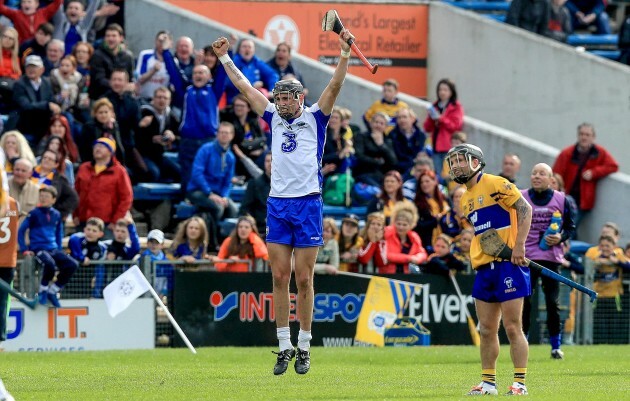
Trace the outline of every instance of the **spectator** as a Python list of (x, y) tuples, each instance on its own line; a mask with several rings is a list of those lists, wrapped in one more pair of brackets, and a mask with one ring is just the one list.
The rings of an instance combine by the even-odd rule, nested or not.
[(439, 224), (442, 217), (449, 212), (450, 208), (443, 194), (439, 188), (436, 175), (433, 171), (427, 171), (420, 174), (419, 180), (420, 190), (416, 192), (416, 196), (414, 203), (418, 210), (419, 218), (414, 230), (420, 237), (428, 252), (432, 252), (431, 245), (433, 241), (441, 232), (441, 228)]
[(8, 101), (10, 98), (10, 92), (13, 88), (14, 82), (22, 75), (18, 53), (18, 35), (16, 30), (11, 27), (5, 27), (2, 33), (1, 46), (2, 44), (2, 54), (0, 58), (0, 79), (2, 90), (2, 98), (4, 102)]
[[(57, 295), (68, 282), (78, 267), (77, 262), (64, 252), (62, 247), (63, 229), (63, 220), (61, 214), (53, 206), (56, 200), (57, 194), (55, 188), (46, 186), (39, 189), (39, 206), (32, 210), (20, 226), (18, 237), (20, 252), (25, 255), (35, 256), (43, 268), (38, 298), (40, 304), (45, 305), (49, 302), (56, 308), (61, 307)], [(25, 234), (28, 229), (30, 243), (26, 245)], [(53, 281), (57, 269), (59, 271), (54, 282)]]
[(95, 141), (93, 148), (93, 162), (84, 162), (79, 168), (76, 178), (75, 187), (80, 200), (78, 209), (74, 212), (75, 218), (75, 225), (84, 225), (90, 217), (97, 217), (103, 220), (109, 230), (113, 230), (116, 221), (124, 217), (131, 207), (133, 194), (129, 177), (125, 169), (115, 158), (116, 144), (111, 138), (100, 138)]
[(26, 57), (30, 55), (37, 55), (43, 59), (46, 58), (46, 47), (52, 38), (52, 35), (54, 27), (51, 23), (45, 22), (38, 26), (34, 38), (21, 42), (19, 46), (19, 56), (21, 65), (25, 64)]
[[(306, 86), (302, 75), (292, 62), (291, 59), (291, 47), (287, 42), (282, 42), (277, 45), (273, 58), (269, 59), (267, 63), (277, 74), (279, 80), (289, 79), (285, 76), (289, 74)], [(308, 94), (308, 89), (304, 88), (305, 96)]]
[(543, 36), (548, 36), (548, 28), (550, 8), (549, 0), (513, 0), (510, 4), (506, 19), (506, 23)]
[(39, 186), (30, 180), (33, 170), (33, 166), (29, 160), (24, 158), (20, 158), (15, 161), (12, 177), (8, 179), (9, 187), (9, 195), (19, 203), (19, 215), (20, 217), (19, 224), (21, 224), (26, 215), (37, 206), (39, 199)]
[(155, 45), (153, 49), (147, 49), (140, 52), (138, 56), (138, 62), (136, 66), (135, 76), (139, 86), (139, 97), (149, 102), (153, 96), (156, 89), (162, 87), (168, 87), (170, 81), (169, 74), (164, 63), (163, 55), (164, 45), (172, 42), (171, 35), (168, 31), (163, 30), (158, 32), (155, 38)]
[[(175, 55), (178, 68), (186, 78), (188, 82), (193, 82), (193, 71), (196, 64), (194, 54), (194, 44), (191, 38), (186, 36), (181, 36), (176, 43)], [(170, 45), (168, 46), (163, 46), (164, 49), (169, 49)]]
[(359, 263), (357, 259), (360, 250), (363, 245), (363, 240), (361, 236), (359, 236), (359, 217), (351, 213), (342, 219), (341, 229), (337, 237), (337, 241), (339, 245), (340, 259), (339, 270), (346, 272), (358, 272)]
[(172, 246), (172, 253), (174, 257), (187, 263), (191, 263), (197, 260), (201, 260), (205, 257), (208, 244), (208, 233), (204, 219), (194, 216), (183, 222), (178, 226)]
[(403, 202), (408, 202), (404, 197), (402, 193), (402, 177), (397, 171), (393, 170), (385, 174), (381, 188), (380, 195), (375, 198), (367, 205), (367, 213), (382, 212), (385, 218), (385, 225), (389, 225), (391, 222), (390, 218), (392, 211), (396, 204)]
[(407, 178), (403, 183), (403, 187), (402, 188), (404, 197), (412, 201), (415, 199), (416, 193), (417, 182), (419, 178), (421, 173), (428, 171), (434, 171), (434, 167), (432, 159), (427, 156), (422, 156), (415, 159), (414, 165), (410, 171), (406, 174)]
[(575, 199), (570, 195), (566, 193), (564, 182), (563, 178), (558, 173), (554, 173), (550, 181), (550, 187), (555, 190), (560, 192), (565, 193), (565, 199), (569, 202), (574, 219), (576, 215), (577, 217), (578, 209)]
[(89, 100), (86, 96), (80, 99), (79, 94), (84, 92), (86, 81), (82, 74), (77, 71), (77, 62), (73, 55), (69, 55), (62, 58), (58, 68), (53, 69), (50, 75), (51, 82), (55, 96), (55, 101), (61, 105), (62, 112), (68, 112), (73, 113), (76, 108), (85, 109), (89, 108)]
[(439, 234), (432, 242), (433, 253), (429, 255), (427, 260), (422, 267), (422, 273), (446, 276), (453, 276), (458, 272), (464, 271), (466, 267), (464, 263), (455, 257), (455, 255), (451, 252), (452, 238), (445, 234)]
[(65, 153), (68, 159), (73, 163), (77, 163), (79, 160), (79, 155), (77, 146), (73, 138), (68, 120), (62, 115), (57, 115), (52, 118), (50, 122), (48, 133), (41, 139), (36, 148), (36, 154), (41, 155), (46, 148), (47, 143), (51, 137), (60, 137), (63, 141)]
[(39, 0), (20, 0), (20, 10), (16, 10), (6, 6), (3, 0), (0, 4), (0, 15), (5, 16), (11, 20), (19, 35), (20, 43), (25, 41), (34, 37), (37, 28), (43, 23), (50, 21), (64, 1), (62, 0), (54, 0), (46, 6), (39, 8)]
[(578, 206), (578, 213), (575, 221), (576, 229), (586, 214), (594, 207), (596, 195), (596, 185), (599, 180), (618, 170), (618, 164), (611, 154), (601, 146), (595, 143), (596, 134), (594, 126), (589, 123), (583, 123), (578, 126), (578, 142), (562, 150), (554, 163), (553, 171), (561, 175), (566, 185), (568, 192), (575, 200)]
[(103, 137), (108, 138), (114, 141), (116, 145), (116, 157), (120, 163), (124, 163), (126, 155), (120, 132), (119, 125), (115, 117), (114, 108), (110, 100), (106, 98), (101, 98), (93, 103), (91, 115), (93, 119), (84, 125), (81, 134), (79, 144), (79, 150), (81, 161), (93, 161), (93, 145), (96, 140)]
[(462, 196), (465, 191), (465, 186), (459, 185), (452, 193), (450, 201), (450, 210), (443, 215), (439, 221), (441, 232), (446, 234), (452, 238), (454, 238), (458, 236), (462, 230), (473, 228), (466, 218), (464, 213), (461, 209), (460, 201)]
[(72, 50), (72, 54), (77, 61), (77, 71), (81, 73), (86, 78), (90, 76), (90, 60), (94, 53), (94, 48), (90, 43), (84, 42), (78, 42)]
[(315, 273), (326, 274), (336, 274), (339, 269), (339, 246), (336, 238), (339, 234), (339, 230), (335, 221), (333, 218), (323, 218), (323, 238), (324, 244), (319, 248), (314, 269)]
[[(261, 234), (266, 232), (267, 214), (267, 200), (269, 196), (271, 182), (270, 178), (271, 174), (272, 156), (270, 152), (265, 155), (264, 164), (264, 173), (258, 177), (249, 181), (243, 198), (241, 202), (239, 213), (241, 215), (252, 215), (256, 221), (258, 230)], [(263, 240), (267, 236), (264, 234)]]
[[(256, 113), (252, 111), (248, 101), (244, 95), (240, 93), (233, 98), (232, 108), (224, 110), (221, 114), (221, 121), (226, 121), (233, 124), (235, 131), (235, 135), (232, 143), (238, 146), (248, 158), (255, 160), (261, 156), (267, 149), (267, 138), (263, 131), (259, 122), (260, 118)], [(236, 167), (236, 174), (240, 176), (243, 175), (250, 177), (243, 163), (237, 162)]]
[(418, 216), (415, 206), (407, 203), (400, 203), (394, 209), (392, 213), (392, 218), (393, 224), (385, 227), (384, 236), (386, 248), (386, 257), (387, 263), (385, 267), (378, 272), (382, 274), (409, 273), (409, 263), (417, 265), (424, 263), (427, 258), (427, 251), (423, 248), (421, 239), (413, 229), (417, 224)]
[[(147, 236), (147, 249), (142, 253), (141, 257), (144, 259), (149, 258), (151, 262), (159, 262), (169, 260), (163, 250), (164, 242), (164, 233), (160, 230), (154, 229), (149, 232)], [(155, 264), (155, 274), (154, 287), (159, 294), (163, 297), (165, 297), (172, 293), (174, 286), (174, 267), (169, 264)]]
[(572, 27), (574, 30), (579, 28), (584, 29), (594, 25), (596, 29), (595, 34), (610, 34), (611, 32), (608, 14), (605, 12), (606, 4), (603, 0), (568, 0), (566, 6), (570, 11), (572, 19)]
[[(266, 63), (261, 59), (255, 55), (255, 45), (253, 40), (245, 38), (241, 40), (237, 48), (237, 53), (234, 57), (234, 64), (243, 74), (246, 79), (248, 79), (252, 86), (259, 90), (264, 89), (263, 94), (270, 94), (279, 78), (277, 73)], [(232, 103), (233, 98), (238, 94), (238, 89), (228, 80), (225, 85), (225, 90), (228, 104)]]
[[(92, 217), (86, 221), (82, 231), (71, 235), (68, 244), (71, 256), (77, 263), (84, 267), (89, 266), (92, 261), (100, 261), (105, 260), (107, 252), (107, 246), (100, 240), (104, 236), (105, 224), (100, 218)], [(91, 296), (94, 298), (103, 298), (101, 291), (103, 287), (102, 276), (99, 272), (99, 283), (94, 282), (84, 283), (92, 289)], [(102, 272), (103, 266), (97, 264), (94, 269)]]
[(568, 35), (572, 33), (573, 31), (571, 23), (571, 16), (566, 4), (566, 0), (551, 0), (550, 2), (548, 28), (548, 34), (551, 38), (561, 42), (566, 42)]
[(119, 160), (127, 166), (132, 166), (134, 172), (143, 166), (143, 162), (139, 160), (135, 146), (135, 131), (140, 120), (140, 104), (133, 94), (134, 88), (134, 84), (129, 82), (129, 76), (125, 70), (120, 69), (116, 69), (111, 73), (110, 82), (110, 88), (103, 96), (109, 100), (113, 106), (113, 112), (119, 127), (123, 150), (125, 159)]
[(426, 135), (422, 131), (417, 124), (417, 118), (413, 110), (407, 107), (402, 107), (396, 113), (396, 123), (392, 131), (389, 133), (398, 162), (396, 168), (402, 175), (412, 168), (416, 159), (421, 155), (430, 153), (425, 145), (426, 139)]
[(64, 55), (69, 55), (76, 43), (88, 41), (88, 35), (94, 21), (97, 17), (113, 15), (118, 11), (118, 7), (112, 4), (105, 3), (99, 10), (99, 5), (103, 2), (96, 0), (87, 0), (87, 10), (83, 0), (71, 0), (65, 2), (65, 12), (59, 11), (55, 14), (53, 21), (55, 28), (52, 38), (60, 40), (64, 43), (65, 51)]
[(210, 237), (210, 245), (214, 250), (218, 244), (218, 237), (217, 226), (223, 217), (234, 217), (237, 211), (233, 201), (229, 198), (235, 166), (235, 157), (229, 147), (234, 135), (234, 129), (231, 123), (224, 122), (220, 124), (216, 140), (202, 146), (198, 151), (193, 164), (191, 178), (187, 188), (188, 198), (200, 211), (208, 214), (206, 220)]
[(502, 162), (502, 166), (501, 171), (498, 175), (506, 179), (512, 183), (516, 183), (517, 176), (520, 170), (521, 166), (521, 161), (519, 157), (514, 153), (507, 152), (504, 156)]
[[(223, 242), (217, 256), (210, 256), (207, 258), (213, 261), (217, 271), (222, 272), (243, 273), (253, 271), (258, 260), (268, 260), (268, 252), (265, 244), (258, 234), (254, 218), (250, 216), (242, 216), (238, 218), (236, 226), (230, 235)], [(235, 262), (223, 262), (226, 260), (230, 260)], [(246, 260), (250, 262), (240, 262)]]
[(354, 137), (354, 146), (355, 150), (356, 164), (353, 172), (358, 181), (378, 187), (383, 182), (384, 174), (389, 171), (395, 168), (397, 160), (390, 137), (385, 136), (385, 131), (389, 117), (384, 112), (377, 112), (371, 117), (370, 124), (371, 128), (369, 132), (360, 134)]
[(127, 77), (132, 76), (134, 62), (132, 54), (123, 47), (124, 35), (123, 28), (117, 24), (110, 24), (106, 29), (104, 41), (102, 46), (96, 49), (90, 60), (90, 74), (91, 78), (89, 88), (89, 94), (91, 99), (95, 100), (101, 97), (110, 87), (110, 79), (112, 72), (116, 69), (121, 69), (127, 71)]
[[(38, 166), (35, 170), (34, 177), (39, 180), (45, 180), (46, 175), (54, 171), (66, 177), (72, 187), (74, 184), (74, 168), (72, 163), (67, 156), (67, 148), (64, 141), (61, 137), (54, 136), (50, 136), (44, 144), (42, 154), (36, 158)], [(49, 163), (45, 163), (51, 170), (41, 170), (40, 168), (43, 155), (46, 151), (50, 151), (60, 157), (55, 157), (57, 164), (55, 165)]]
[(621, 297), (623, 293), (622, 274), (630, 271), (630, 264), (624, 254), (622, 249), (618, 247), (616, 239), (608, 235), (603, 235), (599, 238), (598, 246), (589, 248), (584, 256), (592, 261), (595, 269), (594, 288), (598, 295), (593, 318), (593, 344), (626, 344), (628, 336), (628, 314), (622, 310)]
[(395, 117), (398, 110), (405, 108), (409, 108), (408, 104), (398, 98), (399, 83), (395, 79), (391, 78), (385, 81), (382, 86), (382, 90), (383, 98), (380, 100), (373, 103), (363, 115), (363, 120), (368, 130), (371, 129), (371, 122), (373, 117), (376, 113), (381, 112), (388, 116), (387, 120), (387, 124), (384, 131), (387, 135), (395, 126)]
[(181, 172), (178, 163), (164, 157), (164, 152), (172, 149), (179, 129), (179, 120), (170, 107), (171, 101), (171, 92), (165, 87), (159, 87), (153, 92), (151, 103), (147, 105), (142, 105), (140, 109), (141, 117), (138, 127), (136, 138), (136, 146), (143, 159), (146, 170), (142, 171), (141, 176), (144, 180), (152, 182), (160, 182), (166, 180), (179, 181)]
[(25, 74), (20, 77), (14, 86), (13, 101), (15, 102), (19, 116), (17, 123), (17, 129), (23, 133), (32, 143), (36, 143), (45, 133), (48, 127), (48, 122), (52, 116), (57, 115), (61, 112), (60, 106), (54, 102), (54, 95), (52, 86), (49, 79), (42, 76), (44, 69), (43, 61), (39, 56), (31, 55), (26, 58), (25, 67)]
[(121, 260), (130, 261), (135, 259), (140, 250), (140, 241), (131, 213), (128, 212), (125, 217), (116, 221), (113, 234), (113, 238), (103, 241), (107, 248), (106, 260)]
[(36, 160), (32, 150), (28, 143), (27, 139), (18, 131), (6, 131), (0, 138), (0, 146), (4, 152), (5, 157), (6, 155), (5, 164), (3, 167), (5, 172), (10, 176), (13, 171), (13, 166), (16, 160), (22, 158), (27, 159), (33, 166), (36, 162)]
[(43, 75), (49, 77), (53, 69), (58, 68), (63, 57), (65, 52), (64, 42), (53, 38), (46, 46), (46, 56), (44, 59), (44, 64), (45, 70)]
[[(182, 191), (186, 189), (190, 179), (190, 173), (196, 152), (201, 146), (215, 138), (219, 124), (219, 113), (218, 104), (223, 92), (226, 76), (225, 69), (220, 65), (212, 83), (209, 67), (202, 65), (196, 65), (193, 70), (192, 84), (186, 87), (182, 77), (178, 74), (170, 74), (170, 78), (175, 90), (175, 96), (184, 99), (182, 121), (180, 125), (180, 145), (178, 157), (181, 170), (182, 182)], [(172, 72), (173, 58), (168, 48), (164, 44), (164, 60), (168, 70)]]
[[(559, 274), (564, 257), (562, 242), (572, 239), (575, 229), (574, 217), (570, 204), (563, 193), (552, 189), (550, 182), (553, 175), (551, 167), (544, 163), (539, 163), (534, 166), (531, 173), (531, 188), (521, 190), (522, 196), (532, 206), (532, 223), (525, 243), (526, 257)], [(547, 316), (547, 325), (551, 346), (551, 357), (555, 359), (563, 359), (564, 354), (561, 348), (561, 327), (559, 303), (559, 281), (541, 275), (537, 269), (530, 269), (530, 278), (532, 294), (525, 298), (523, 309), (523, 332), (528, 336), (531, 319), (531, 299), (537, 287), (539, 276), (542, 281), (542, 287), (545, 297)], [(552, 213), (562, 213), (562, 224), (557, 233), (547, 235), (546, 231), (552, 222)], [(540, 247), (541, 241), (545, 242), (547, 250)]]
[(454, 132), (461, 131), (463, 126), (464, 112), (463, 108), (459, 102), (455, 83), (448, 78), (439, 80), (436, 91), (437, 100), (429, 108), (429, 112), (423, 126), (425, 132), (430, 135), (433, 149), (433, 160), (435, 168), (438, 169), (443, 165), (446, 154), (450, 148), (451, 138)]
[(384, 238), (385, 217), (383, 213), (379, 212), (368, 213), (366, 224), (360, 236), (363, 238), (363, 245), (359, 251), (358, 260), (365, 270), (374, 274), (385, 274), (384, 268), (385, 268), (387, 259), (386, 250), (386, 245)]
[[(58, 166), (64, 164), (58, 160), (64, 160), (64, 154), (58, 151), (53, 150), (53, 148), (48, 148), (43, 154), (41, 158), (41, 163), (34, 169), (31, 181), (40, 186), (53, 186), (56, 190), (57, 194), (54, 206), (61, 214), (63, 221), (77, 208), (79, 199), (77, 194), (73, 187), (74, 181), (71, 184), (69, 179), (62, 173), (58, 170)], [(53, 138), (59, 141), (60, 138)]]
[[(446, 187), (440, 189), (446, 194), (450, 194), (456, 188), (460, 185), (454, 181), (450, 178), (450, 169), (446, 160), (440, 170), (437, 169), (441, 168), (439, 166), (435, 169), (437, 174), (439, 171), (439, 177), (440, 181), (444, 183)], [(462, 131), (454, 132), (451, 138), (451, 148), (456, 146), (467, 142), (467, 134)], [(445, 188), (448, 191), (444, 191)]]
[(467, 228), (462, 230), (460, 234), (455, 238), (453, 249), (453, 255), (465, 265), (467, 272), (470, 272), (472, 267), (471, 262), (471, 257), (470, 253), (472, 241), (474, 236), (474, 229), (470, 228)]
[(339, 173), (345, 172), (346, 167), (351, 167), (354, 157), (355, 152), (352, 139), (353, 137), (352, 131), (347, 127), (342, 127), (342, 108), (335, 106), (330, 116), (327, 128), (322, 163), (322, 174)]

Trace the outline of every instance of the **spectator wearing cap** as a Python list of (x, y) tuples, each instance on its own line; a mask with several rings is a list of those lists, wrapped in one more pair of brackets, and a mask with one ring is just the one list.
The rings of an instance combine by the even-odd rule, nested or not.
[[(147, 236), (147, 249), (141, 254), (141, 258), (144, 259), (149, 258), (151, 262), (157, 262), (169, 260), (163, 250), (165, 238), (163, 231), (156, 229), (152, 229)], [(155, 274), (154, 287), (159, 294), (166, 297), (172, 291), (173, 287), (174, 267), (169, 264), (155, 264)]]
[(339, 271), (350, 272), (358, 272), (359, 265), (358, 260), (359, 251), (363, 245), (363, 239), (359, 234), (359, 219), (357, 215), (353, 214), (350, 214), (342, 219), (341, 229), (338, 235), (337, 240), (339, 247), (340, 260), (339, 267)]
[(74, 211), (75, 225), (84, 225), (87, 220), (92, 217), (101, 218), (106, 224), (108, 229), (113, 231), (115, 223), (124, 217), (130, 209), (133, 201), (133, 194), (130, 179), (126, 170), (115, 157), (116, 143), (110, 138), (101, 137), (95, 141), (93, 148), (93, 161), (81, 164), (77, 173), (75, 184), (75, 188), (79, 196), (79, 207)]
[(134, 66), (134, 62), (133, 55), (123, 47), (124, 37), (124, 33), (123, 28), (119, 25), (114, 23), (107, 26), (104, 39), (102, 46), (96, 48), (90, 60), (90, 73), (91, 79), (89, 89), (89, 94), (91, 99), (95, 100), (99, 98), (109, 89), (110, 85), (109, 79), (115, 69), (124, 69), (129, 77), (133, 76)]
[(26, 58), (25, 65), (25, 74), (20, 77), (16, 82), (14, 86), (13, 100), (16, 105), (19, 116), (17, 123), (17, 129), (24, 134), (31, 143), (36, 144), (46, 133), (48, 128), (48, 124), (52, 116), (57, 115), (61, 112), (60, 106), (54, 102), (54, 94), (52, 85), (49, 79), (42, 76), (44, 72), (44, 64), (42, 58), (36, 55), (31, 55)]

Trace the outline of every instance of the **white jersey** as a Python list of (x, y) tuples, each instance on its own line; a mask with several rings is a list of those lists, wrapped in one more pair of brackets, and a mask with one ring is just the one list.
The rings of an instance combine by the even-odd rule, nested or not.
[(270, 197), (288, 198), (299, 197), (311, 194), (321, 193), (323, 180), (321, 172), (321, 164), (326, 136), (326, 129), (330, 116), (324, 115), (317, 104), (304, 108), (300, 116), (290, 122), (283, 119), (279, 116), (273, 103), (268, 103), (262, 118), (270, 125), (272, 140), (272, 168)]

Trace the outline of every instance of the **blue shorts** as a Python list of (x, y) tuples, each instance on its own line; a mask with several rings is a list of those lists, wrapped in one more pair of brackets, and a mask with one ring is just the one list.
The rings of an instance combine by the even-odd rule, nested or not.
[(312, 247), (319, 247), (323, 245), (323, 224), (322, 220), (323, 206), (321, 195), (316, 194), (295, 198), (283, 198), (269, 197), (267, 201), (267, 215), (266, 242), (284, 244), (299, 248)]
[(531, 295), (530, 274), (528, 267), (517, 266), (508, 261), (496, 262), (480, 266), (476, 271), (476, 275), (472, 293), (473, 298), (490, 303), (503, 302)]

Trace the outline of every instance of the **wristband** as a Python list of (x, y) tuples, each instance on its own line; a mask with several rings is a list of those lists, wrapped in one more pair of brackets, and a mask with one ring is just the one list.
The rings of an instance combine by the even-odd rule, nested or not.
[(229, 55), (227, 54), (226, 54), (219, 57), (219, 61), (223, 64), (224, 64), (228, 63), (232, 61)]
[(346, 51), (345, 52), (342, 48), (341, 53), (341, 57), (346, 58), (350, 58), (350, 54), (351, 54), (350, 50)]

